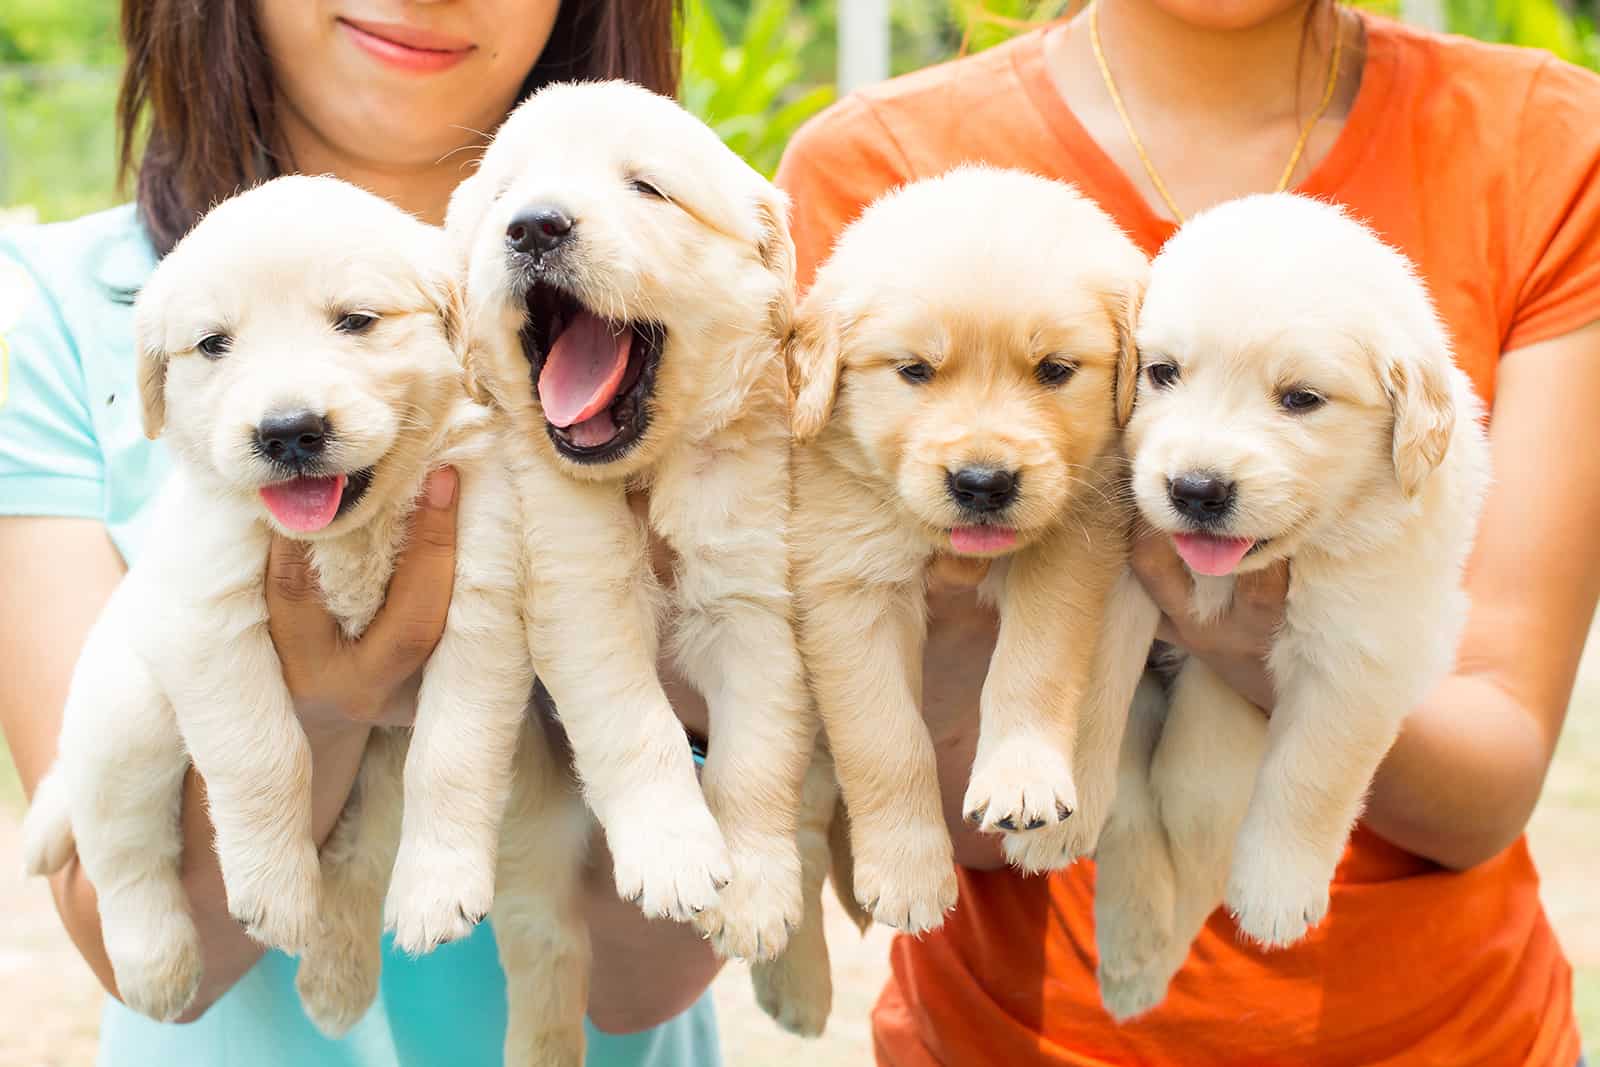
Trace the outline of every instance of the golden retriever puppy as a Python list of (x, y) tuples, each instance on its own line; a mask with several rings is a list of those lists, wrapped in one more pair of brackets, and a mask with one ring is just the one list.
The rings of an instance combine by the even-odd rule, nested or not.
[[(791, 617), (786, 539), (790, 493), (782, 343), (793, 309), (793, 255), (783, 196), (672, 100), (624, 82), (562, 84), (542, 90), (515, 110), (450, 205), (447, 226), (465, 252), (472, 376), (501, 415), (523, 507), (529, 645), (572, 745), (575, 767), (614, 857), (617, 889), (650, 915), (695, 921), (724, 955), (758, 958), (778, 953), (802, 913), (794, 812), (816, 728), (807, 702)], [(702, 794), (686, 739), (658, 677), (659, 615), (666, 612), (668, 657), (709, 704), (710, 741)], [(653, 532), (671, 553), (671, 579), (664, 590), (654, 577), (647, 546)]]
[[(1068, 186), (1015, 171), (965, 166), (885, 195), (844, 232), (799, 313), (791, 351), (796, 505), (792, 524), (802, 652), (849, 817), (854, 896), (876, 920), (909, 932), (937, 927), (957, 897), (952, 851), (941, 810), (933, 747), (920, 712), (926, 574), (941, 556), (988, 568), (979, 593), (998, 610), (1001, 630), (981, 695), (981, 734), (963, 809), (975, 826), (1007, 834), (1008, 856), (1029, 871), (1062, 866), (1091, 850), (1113, 791), (1121, 725), (1143, 652), (1121, 670), (1103, 671), (1096, 657), (1110, 592), (1125, 573), (1129, 511), (1119, 493), (1119, 426), (1131, 407), (1137, 367), (1130, 331), (1148, 263), (1102, 210)], [(1101, 678), (1120, 678), (1121, 694), (1100, 692)]]
[(1282, 193), (1233, 201), (1193, 218), (1156, 257), (1137, 332), (1143, 375), (1127, 437), (1135, 496), (1144, 521), (1169, 537), (1194, 579), (1190, 610), (1204, 621), (1229, 605), (1237, 575), (1287, 560), (1291, 569), (1285, 620), (1268, 659), (1277, 699), (1270, 721), (1194, 658), (1181, 663), (1169, 689), (1148, 681), (1132, 713), (1117, 803), (1097, 851), (1097, 923), (1103, 999), (1113, 1015), (1126, 1018), (1158, 1004), (1208, 914), (1224, 900), (1244, 934), (1268, 947), (1293, 943), (1324, 917), (1330, 882), (1373, 774), (1398, 732), (1403, 715), (1450, 671), (1467, 611), (1462, 575), (1490, 471), (1480, 406), (1465, 375), (1453, 365), (1448, 337), (1409, 261), (1335, 206)]
[(181, 783), (190, 760), (204, 778), (230, 912), (261, 942), (304, 956), (300, 985), (318, 1022), (338, 1031), (359, 1016), (374, 995), (388, 862), (361, 849), (356, 824), (366, 816), (399, 817), (400, 767), (388, 738), (375, 737), (354, 802), (320, 858), (311, 830), (311, 755), (268, 631), (264, 586), (272, 533), (305, 542), (328, 607), (348, 638), (361, 634), (381, 605), (412, 508), (431, 468), (454, 463), (460, 475), (459, 545), (449, 621), (421, 677), (413, 735), (403, 770), (403, 834), (387, 909), (400, 945), (417, 952), (464, 933), (491, 907), (499, 826), (509, 793), (512, 759), (532, 684), (518, 592), (518, 535), (508, 473), (494, 452), (487, 410), (469, 401), (461, 379), (458, 291), (445, 235), (374, 196), (331, 178), (282, 177), (218, 205), (163, 260), (138, 298), (135, 320), (145, 432), (166, 442), (174, 461), (142, 553), (90, 632), (72, 679), (56, 763), (28, 817), (28, 865), (43, 874), (76, 849), (97, 892), (106, 946), (125, 1002), (164, 1021), (181, 1015), (200, 980), (199, 944), (179, 878)]

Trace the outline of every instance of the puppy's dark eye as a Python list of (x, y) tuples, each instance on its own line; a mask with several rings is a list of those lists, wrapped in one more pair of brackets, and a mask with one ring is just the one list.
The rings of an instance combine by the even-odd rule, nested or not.
[(359, 335), (370, 329), (377, 320), (376, 316), (363, 313), (350, 313), (342, 316), (335, 322), (335, 328), (338, 332)]
[(1075, 363), (1060, 359), (1050, 359), (1042, 362), (1036, 367), (1035, 374), (1036, 378), (1043, 386), (1055, 388), (1064, 385), (1075, 374), (1077, 367)]
[(1282, 407), (1291, 413), (1301, 414), (1320, 408), (1326, 401), (1322, 396), (1310, 390), (1299, 389), (1282, 393), (1279, 400)]
[(665, 196), (656, 186), (645, 180), (635, 178), (630, 180), (630, 187), (636, 192), (644, 196), (655, 199), (666, 200)]
[(1175, 384), (1179, 377), (1179, 370), (1176, 364), (1168, 362), (1151, 363), (1146, 369), (1146, 374), (1150, 383), (1154, 388), (1163, 389)]
[(225, 334), (215, 333), (204, 336), (195, 347), (206, 357), (213, 360), (221, 358), (231, 348), (231, 338)]
[(906, 381), (915, 384), (922, 384), (932, 380), (934, 373), (934, 368), (929, 364), (923, 361), (914, 361), (899, 365), (896, 369), (898, 374)]

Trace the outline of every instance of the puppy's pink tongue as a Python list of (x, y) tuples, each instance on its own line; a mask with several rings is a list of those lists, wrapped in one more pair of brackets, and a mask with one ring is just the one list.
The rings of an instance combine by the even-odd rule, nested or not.
[(625, 328), (618, 334), (606, 320), (583, 310), (561, 332), (548, 354), (538, 381), (538, 394), (547, 420), (556, 427), (565, 428), (589, 419), (609, 406), (615, 398), (627, 368), (633, 332)]
[(954, 551), (965, 554), (981, 554), (1005, 551), (1013, 547), (1017, 540), (1016, 532), (1012, 529), (1004, 527), (974, 525), (953, 527), (950, 534), (951, 545)]
[(1224, 576), (1231, 573), (1254, 544), (1253, 539), (1239, 538), (1223, 538), (1200, 534), (1174, 534), (1173, 539), (1176, 550), (1181, 559), (1196, 573), (1211, 576)]
[(315, 532), (328, 526), (336, 517), (347, 478), (341, 474), (335, 476), (318, 478), (304, 477), (261, 487), (260, 492), (261, 499), (270, 512), (286, 529), (296, 532)]

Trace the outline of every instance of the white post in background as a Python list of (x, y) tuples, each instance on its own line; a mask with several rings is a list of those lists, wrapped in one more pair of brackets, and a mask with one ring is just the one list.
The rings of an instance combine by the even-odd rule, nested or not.
[(1403, 20), (1437, 32), (1445, 32), (1447, 21), (1442, 0), (1402, 0), (1400, 7)]
[(886, 79), (889, 74), (890, 40), (889, 0), (837, 0), (838, 46), (838, 92), (842, 95), (862, 86)]

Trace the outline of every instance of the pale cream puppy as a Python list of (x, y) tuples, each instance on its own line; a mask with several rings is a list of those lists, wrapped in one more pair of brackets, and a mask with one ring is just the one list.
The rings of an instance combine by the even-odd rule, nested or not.
[(1015, 171), (966, 166), (884, 195), (843, 233), (800, 310), (791, 353), (797, 450), (793, 535), (803, 655), (849, 814), (854, 896), (876, 920), (912, 932), (937, 927), (957, 897), (951, 846), (941, 810), (933, 747), (920, 712), (926, 576), (932, 560), (951, 556), (989, 569), (979, 593), (1000, 612), (1000, 633), (981, 696), (981, 734), (963, 809), (984, 830), (1007, 833), (1010, 859), (1030, 871), (1062, 866), (1091, 850), (1113, 791), (1121, 722), (1144, 655), (1117, 648), (1120, 669), (1096, 661), (1107, 603), (1125, 568), (1130, 511), (1119, 491), (1119, 424), (1129, 414), (1137, 370), (1130, 330), (1147, 267), (1145, 257), (1100, 209), (1069, 186)]
[[(27, 818), (28, 866), (40, 873), (60, 867), (75, 846), (98, 896), (105, 942), (124, 1001), (158, 1020), (180, 1016), (201, 979), (199, 946), (179, 877), (181, 782), (190, 759), (204, 778), (230, 910), (257, 940), (304, 956), (300, 983), (316, 1020), (336, 1032), (359, 1016), (375, 993), (384, 890), (394, 849), (364, 855), (357, 823), (374, 814), (400, 818), (400, 758), (404, 758), (404, 827), (388, 910), (400, 944), (417, 952), (466, 933), (491, 905), (497, 843), (517, 737), (532, 684), (517, 585), (518, 542), (508, 474), (494, 453), (486, 410), (468, 400), (460, 372), (458, 294), (445, 234), (353, 186), (328, 178), (282, 177), (217, 206), (163, 260), (139, 296), (134, 318), (145, 431), (164, 440), (175, 466), (153, 511), (145, 548), (91, 630), (72, 679), (56, 763)], [(264, 588), (269, 540), (274, 531), (306, 543), (327, 604), (347, 638), (361, 634), (381, 604), (410, 515), (429, 470), (448, 462), (460, 472), (459, 543), (454, 591), (445, 630), (422, 675), (409, 758), (379, 733), (364, 765), (355, 798), (320, 859), (311, 832), (311, 756), (268, 631)]]
[[(806, 696), (791, 618), (786, 539), (790, 492), (782, 342), (793, 308), (793, 255), (783, 196), (673, 101), (622, 81), (548, 87), (515, 110), (451, 203), (447, 225), (466, 257), (472, 375), (501, 415), (523, 505), (530, 647), (568, 735), (586, 798), (606, 831), (619, 892), (651, 915), (694, 920), (725, 955), (760, 958), (779, 952), (802, 911), (795, 820), (801, 782), (816, 731)], [(710, 705), (710, 741), (702, 794), (686, 740), (657, 674), (663, 621), (670, 658)], [(646, 550), (653, 532), (672, 553), (670, 589), (657, 586)]]
[(1336, 207), (1297, 195), (1247, 197), (1199, 215), (1180, 230), (1154, 262), (1137, 334), (1143, 373), (1128, 437), (1133, 489), (1145, 522), (1170, 537), (1194, 577), (1190, 611), (1204, 621), (1227, 609), (1237, 576), (1287, 559), (1290, 573), (1285, 620), (1267, 659), (1277, 698), (1270, 722), (1195, 658), (1182, 662), (1167, 691), (1151, 677), (1134, 706), (1116, 805), (1097, 852), (1097, 925), (1103, 998), (1114, 1015), (1127, 1018), (1157, 1004), (1207, 916), (1222, 900), (1245, 935), (1269, 947), (1296, 942), (1326, 914), (1330, 882), (1369, 784), (1406, 714), (1451, 669), (1468, 606), (1461, 578), (1490, 474), (1479, 402), (1465, 374), (1454, 366), (1448, 337), (1409, 261)]

